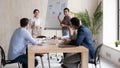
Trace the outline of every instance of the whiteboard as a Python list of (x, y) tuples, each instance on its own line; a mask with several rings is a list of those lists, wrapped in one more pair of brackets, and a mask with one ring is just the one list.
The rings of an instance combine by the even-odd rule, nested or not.
[(61, 20), (64, 16), (63, 13), (63, 9), (67, 7), (67, 4), (68, 0), (48, 0), (47, 12), (46, 16), (47, 14), (46, 18), (45, 29), (53, 29), (58, 30), (56, 29), (61, 29), (60, 22), (59, 24), (58, 18), (58, 14), (61, 13)]

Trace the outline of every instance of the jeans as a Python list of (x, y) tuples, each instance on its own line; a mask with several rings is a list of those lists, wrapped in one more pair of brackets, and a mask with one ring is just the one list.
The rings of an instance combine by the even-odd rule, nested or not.
[(62, 36), (66, 36), (69, 37), (69, 30), (68, 29), (64, 29), (63, 31), (62, 29)]
[[(17, 62), (23, 63), (22, 64), (22, 68), (28, 68), (28, 56), (25, 54), (19, 56), (12, 61)], [(38, 64), (38, 62), (35, 58), (35, 68)]]

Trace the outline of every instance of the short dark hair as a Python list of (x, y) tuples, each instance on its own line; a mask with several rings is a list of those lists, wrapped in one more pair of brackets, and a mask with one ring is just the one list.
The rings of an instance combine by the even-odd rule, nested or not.
[(34, 15), (36, 11), (40, 12), (39, 11), (38, 9), (34, 9), (33, 13)]
[(64, 12), (66, 10), (68, 10), (69, 13), (69, 8), (64, 8)]
[(29, 21), (29, 19), (27, 18), (22, 18), (20, 21), (20, 26), (23, 27), (27, 26)]
[(72, 19), (70, 20), (72, 25), (77, 26), (81, 25), (80, 24), (80, 22), (78, 18), (76, 17), (72, 17), (74, 18), (70, 18)]

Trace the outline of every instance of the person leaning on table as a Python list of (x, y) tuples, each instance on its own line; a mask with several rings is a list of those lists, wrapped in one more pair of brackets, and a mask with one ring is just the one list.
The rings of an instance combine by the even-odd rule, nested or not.
[[(20, 27), (15, 30), (11, 38), (9, 46), (8, 55), (8, 60), (12, 60), (13, 61), (22, 63), (22, 68), (28, 68), (28, 58), (26, 54), (25, 55), (26, 48), (28, 43), (34, 44), (37, 45), (35, 44), (40, 44), (41, 42), (33, 38), (30, 33), (29, 33), (27, 29), (29, 28), (29, 23), (28, 25), (29, 19), (27, 18), (22, 18), (20, 21)], [(38, 64), (38, 62), (35, 58), (35, 68)]]
[[(83, 25), (81, 25), (79, 19), (75, 17), (74, 16), (71, 20), (72, 28), (75, 30), (77, 30), (77, 35), (76, 39), (72, 39), (68, 40), (70, 41), (66, 40), (66, 43), (70, 43), (68, 44), (78, 46), (80, 45), (85, 47), (88, 48), (89, 52), (89, 60), (92, 60), (94, 58), (95, 50), (96, 50), (93, 42), (91, 33), (89, 29)], [(70, 53), (66, 53), (64, 59), (63, 60), (63, 64), (61, 66), (64, 68), (78, 68), (79, 66), (78, 65), (79, 63), (77, 62), (80, 62), (80, 54), (76, 53), (74, 54)]]

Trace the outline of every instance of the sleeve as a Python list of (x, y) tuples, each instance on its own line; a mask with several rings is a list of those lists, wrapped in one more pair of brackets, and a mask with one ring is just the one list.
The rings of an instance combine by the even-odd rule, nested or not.
[(71, 40), (70, 45), (74, 45), (78, 46), (81, 45), (81, 44), (85, 37), (85, 34), (83, 30), (81, 29), (80, 29), (77, 34), (77, 38), (75, 40)]
[(40, 41), (37, 40), (33, 38), (31, 34), (26, 30), (25, 34), (24, 35), (25, 39), (29, 42), (35, 45), (40, 44)]

